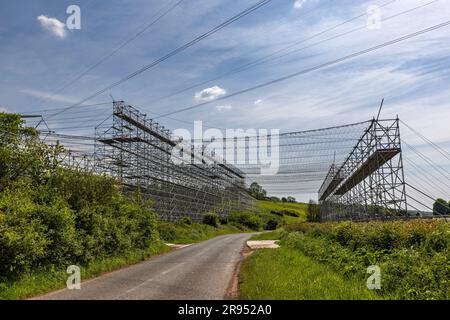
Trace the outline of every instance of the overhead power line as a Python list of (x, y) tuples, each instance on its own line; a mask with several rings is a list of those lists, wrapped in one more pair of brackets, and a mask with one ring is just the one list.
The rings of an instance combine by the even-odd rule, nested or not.
[[(292, 54), (300, 52), (318, 45), (322, 44), (367, 28), (366, 25), (333, 36), (291, 51), (284, 52), (300, 44), (326, 33), (366, 15), (366, 12), (365, 14), (356, 16), (304, 39), (282, 48), (270, 54), (231, 70), (216, 77), (194, 84), (170, 94), (163, 96), (155, 101), (160, 101), (175, 96), (200, 86), (205, 85), (213, 81), (216, 81), (242, 72), (258, 66), (268, 62), (275, 61)], [(441, 0), (435, 0), (415, 7), (385, 18), (381, 19), (381, 22), (385, 22), (432, 4)], [(383, 7), (393, 3), (396, 1), (392, 1), (379, 6)]]
[(171, 5), (170, 3), (167, 9), (163, 8), (156, 13), (153, 17), (156, 17), (150, 23), (146, 23), (138, 32), (125, 40), (110, 52), (100, 58), (86, 69), (72, 79), (68, 81), (54, 92), (51, 96), (51, 98), (64, 90), (75, 83), (82, 78), (87, 74), (105, 62), (126, 46), (146, 32), (149, 29), (181, 4), (185, 0), (180, 0), (175, 3)]
[[(436, 200), (435, 198), (425, 193), (421, 190), (407, 183), (406, 183), (407, 185), (416, 191), (422, 194), (428, 198), (434, 201)], [(450, 209), (450, 206), (446, 204), (441, 203), (439, 204), (443, 206), (447, 209)]]
[(406, 142), (402, 139), (401, 138), (401, 142), (404, 144), (411, 150), (416, 154), (423, 160), (425, 161), (439, 172), (441, 173), (439, 174), (447, 175), (447, 177), (450, 173), (444, 168), (422, 153), (416, 148)]
[[(328, 41), (335, 39), (333, 38), (324, 40), (301, 48), (294, 51), (290, 51), (282, 55), (278, 55), (300, 44), (304, 43), (317, 37), (339, 28), (340, 27), (367, 15), (365, 11), (363, 14), (360, 14), (326, 29), (323, 30), (308, 37), (294, 42), (269, 54), (221, 74), (217, 76), (204, 81), (199, 82), (162, 97), (158, 98), (155, 102), (167, 99), (195, 88), (201, 86), (205, 85), (213, 81), (216, 81), (224, 78), (244, 71), (269, 61), (283, 57), (292, 53), (297, 52), (321, 43)], [(392, 0), (379, 6), (381, 8), (396, 2), (396, 0)], [(353, 30), (351, 32), (361, 30), (361, 27)], [(347, 32), (338, 36), (349, 34)], [(438, 0), (434, 0), (433, 2), (440, 1)], [(367, 28), (366, 24), (363, 28)]]
[(213, 103), (231, 98), (236, 96), (272, 85), (305, 74), (349, 60), (380, 49), (415, 37), (427, 33), (447, 26), (450, 24), (450, 20), (427, 28), (381, 44), (343, 57), (338, 59), (327, 62), (316, 66), (296, 72), (280, 78), (245, 89), (228, 95), (223, 96), (214, 100), (201, 103), (169, 112), (154, 119), (156, 119), (191, 110)]
[(93, 98), (131, 79), (156, 66), (162, 62), (189, 48), (208, 37), (216, 33), (234, 22), (239, 20), (272, 1), (273, 0), (262, 0), (248, 8), (222, 23), (185, 44), (181, 46), (160, 58), (145, 66), (106, 87), (85, 98), (79, 102), (48, 117), (49, 118), (53, 117), (75, 107), (76, 107)]
[(436, 150), (447, 159), (450, 160), (450, 153), (420, 133), (404, 122), (405, 121), (400, 120), (401, 123), (427, 143), (428, 143), (433, 146), (434, 149)]
[[(283, 57), (317, 45), (349, 34), (360, 30), (366, 28), (366, 26), (357, 28), (311, 44), (292, 51), (289, 51), (281, 55), (276, 55), (295, 46), (338, 28), (348, 23), (366, 15), (366, 12), (339, 23), (331, 27), (321, 31), (313, 35), (299, 41), (293, 43), (272, 53), (254, 61), (244, 65), (211, 79), (198, 83), (156, 100), (157, 101), (174, 96), (178, 94), (208, 83), (246, 70), (272, 60), (277, 60)], [(383, 22), (411, 12), (432, 4), (441, 0), (434, 0), (418, 6), (417, 6), (382, 19)], [(191, 124), (191, 122), (170, 117), (165, 117), (178, 122)], [(380, 5), (380, 7), (385, 7), (397, 1), (393, 0)], [(44, 111), (60, 111), (60, 109), (51, 109), (49, 110), (41, 110)], [(76, 111), (70, 111), (71, 114), (75, 114), (81, 111), (78, 110)], [(212, 129), (213, 127), (206, 125), (204, 121), (204, 126)], [(65, 107), (61, 107), (61, 109), (72, 107), (70, 105)], [(156, 116), (161, 114), (150, 112)], [(314, 10), (306, 11), (307, 14)], [(81, 105), (77, 109), (82, 107)], [(214, 128), (218, 128), (215, 125)]]

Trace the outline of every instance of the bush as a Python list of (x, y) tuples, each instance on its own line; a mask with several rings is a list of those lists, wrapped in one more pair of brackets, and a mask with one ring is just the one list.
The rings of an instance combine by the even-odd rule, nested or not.
[(270, 213), (275, 215), (283, 217), (282, 216), (284, 215), (283, 212), (274, 210), (271, 210)]
[(181, 224), (188, 225), (192, 225), (193, 223), (192, 218), (190, 217), (183, 217), (183, 218), (179, 220), (180, 225)]
[(77, 232), (74, 215), (63, 198), (55, 197), (50, 203), (40, 203), (33, 198), (39, 191), (39, 187), (31, 189), (29, 185), (21, 183), (15, 186), (14, 190), (4, 190), (0, 195), (0, 266), (6, 268), (0, 274), (5, 278), (14, 277), (20, 273), (29, 271), (36, 267), (51, 265), (59, 265), (71, 263), (82, 255), (81, 238)]
[(219, 218), (217, 214), (213, 213), (208, 213), (203, 215), (203, 219), (202, 220), (204, 224), (209, 225), (214, 227), (218, 227)]
[(65, 198), (71, 208), (77, 211), (96, 203), (105, 204), (112, 203), (123, 196), (118, 184), (114, 179), (106, 176), (98, 176), (85, 172), (63, 169), (60, 168), (49, 178), (48, 183), (49, 188), (57, 191), (57, 194)]
[(252, 230), (259, 231), (262, 227), (263, 223), (262, 219), (258, 216), (254, 214), (243, 212), (245, 213), (232, 213), (229, 217), (229, 221), (234, 223), (235, 224), (243, 226)]
[(124, 254), (139, 249), (147, 250), (158, 238), (155, 215), (147, 203), (143, 203), (138, 193), (133, 197), (126, 197), (114, 179), (89, 173), (59, 168), (56, 155), (62, 150), (61, 146), (53, 148), (40, 141), (38, 131), (24, 127), (20, 115), (16, 115), (0, 113), (0, 131), (6, 133), (0, 135), (0, 280), (10, 280), (23, 273), (35, 270), (60, 268), (72, 264), (87, 264), (94, 259)]
[(220, 224), (223, 225), (227, 225), (228, 223), (228, 217), (226, 216), (220, 216), (219, 219)]
[(276, 220), (272, 219), (268, 221), (264, 226), (264, 230), (276, 230), (278, 226), (279, 223), (278, 220)]
[(174, 241), (177, 237), (177, 228), (173, 224), (166, 222), (159, 221), (158, 224), (157, 228), (160, 238), (165, 241), (170, 242)]
[(33, 218), (33, 213), (36, 209), (36, 205), (32, 203), (26, 195), (20, 196), (5, 192), (1, 195), (0, 202), (0, 278), (2, 279), (14, 277), (23, 272), (29, 271), (34, 267), (38, 265), (40, 260), (45, 259), (46, 253), (46, 248), (51, 244), (51, 240), (46, 236), (46, 227), (41, 221)]
[(29, 179), (37, 184), (44, 184), (48, 176), (55, 168), (57, 163), (55, 155), (62, 150), (60, 147), (52, 148), (40, 140), (38, 131), (33, 128), (23, 126), (24, 122), (19, 114), (8, 114), (0, 112), (0, 191), (9, 187), (16, 182), (22, 179)]
[(299, 217), (300, 215), (295, 211), (284, 209), (286, 210), (282, 210), (282, 214), (293, 217)]
[(363, 281), (367, 279), (366, 268), (370, 265), (379, 265), (382, 271), (382, 285), (381, 294), (389, 297), (401, 299), (448, 299), (450, 295), (450, 288), (448, 263), (450, 259), (450, 232), (448, 222), (433, 220), (414, 220), (406, 221), (355, 223), (350, 222), (330, 223), (301, 223), (285, 227), (292, 232), (283, 237), (282, 244), (296, 249), (322, 263), (328, 264), (347, 277), (356, 277)]
[[(24, 179), (16, 181), (0, 193), (0, 276), (3, 280), (11, 279), (21, 274), (35, 269), (59, 267), (74, 264), (86, 264), (95, 259), (129, 252), (138, 249), (148, 249), (159, 238), (156, 229), (156, 217), (146, 204), (123, 196), (115, 184), (110, 184), (110, 178), (102, 182), (102, 177), (92, 176), (92, 182), (88, 174), (72, 172), (69, 179), (60, 179), (59, 175), (50, 179), (51, 183), (43, 185), (34, 185), (31, 181)], [(102, 195), (86, 190), (87, 186), (99, 185), (103, 183), (111, 188), (103, 188), (104, 194)], [(53, 178), (58, 178), (58, 184), (54, 184)], [(105, 196), (110, 200), (105, 202)]]
[(433, 213), (439, 215), (450, 215), (450, 201), (448, 202), (443, 199), (439, 198), (440, 199), (437, 199), (433, 205)]
[(427, 241), (430, 245), (433, 241), (432, 249), (440, 251), (449, 246), (447, 241), (450, 241), (449, 224), (443, 220), (412, 220), (410, 221), (391, 221), (387, 222), (375, 221), (365, 223), (345, 222), (309, 223), (297, 223), (288, 225), (284, 228), (289, 231), (297, 231), (315, 236), (323, 236), (332, 240), (336, 241), (342, 245), (349, 246), (353, 248), (368, 247), (372, 250), (386, 250), (410, 248), (410, 247), (417, 248), (422, 247)]

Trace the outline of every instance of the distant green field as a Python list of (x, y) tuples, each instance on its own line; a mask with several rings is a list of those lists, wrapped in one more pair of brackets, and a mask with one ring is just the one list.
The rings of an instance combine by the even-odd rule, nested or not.
[(257, 203), (257, 210), (264, 214), (270, 214), (271, 211), (281, 211), (285, 210), (292, 211), (298, 214), (300, 217), (292, 217), (285, 214), (283, 218), (287, 224), (288, 223), (299, 222), (306, 221), (306, 215), (308, 204), (304, 203), (295, 203), (277, 202), (258, 200)]

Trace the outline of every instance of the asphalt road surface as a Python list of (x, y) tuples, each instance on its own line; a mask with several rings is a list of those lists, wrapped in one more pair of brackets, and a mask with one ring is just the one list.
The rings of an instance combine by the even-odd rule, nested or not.
[(171, 300), (178, 299), (221, 299), (225, 298), (233, 277), (234, 271), (239, 260), (246, 241), (250, 238), (251, 234), (232, 234), (218, 237), (196, 244), (153, 258), (149, 260), (81, 283), (81, 290), (62, 290), (41, 296), (36, 299), (68, 300), (75, 299), (91, 300), (96, 299), (105, 299), (109, 300), (118, 299), (167, 299)]

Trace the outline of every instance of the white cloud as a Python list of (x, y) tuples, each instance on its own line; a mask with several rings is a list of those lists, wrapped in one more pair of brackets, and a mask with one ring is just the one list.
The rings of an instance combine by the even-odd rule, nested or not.
[(212, 101), (226, 94), (226, 90), (217, 86), (212, 86), (214, 87), (207, 88), (201, 91), (196, 93), (194, 99), (198, 102), (205, 102)]
[(303, 6), (307, 1), (308, 0), (295, 0), (294, 4), (294, 8), (299, 9), (301, 9)]
[(263, 100), (262, 99), (258, 99), (254, 101), (254, 105), (258, 105), (262, 104)]
[(5, 107), (1, 107), (0, 105), (0, 113), (7, 113), (8, 111)]
[(216, 106), (216, 109), (220, 112), (221, 112), (232, 109), (232, 106), (230, 105), (218, 105), (220, 106)]
[(49, 17), (45, 15), (41, 15), (37, 17), (37, 19), (43, 28), (49, 31), (58, 38), (63, 39), (67, 36), (67, 34), (64, 23), (55, 18), (49, 18)]
[(79, 99), (72, 97), (65, 96), (61, 95), (55, 95), (51, 93), (36, 90), (26, 89), (22, 89), (21, 92), (28, 95), (38, 98), (47, 100), (51, 101), (67, 103), (75, 103), (80, 100)]

